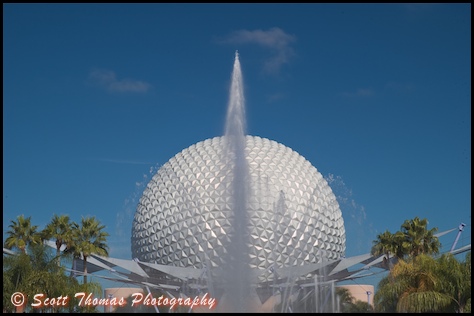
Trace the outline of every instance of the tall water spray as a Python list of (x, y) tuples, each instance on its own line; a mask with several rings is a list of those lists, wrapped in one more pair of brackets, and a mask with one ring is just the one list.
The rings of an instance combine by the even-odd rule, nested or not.
[(225, 150), (227, 163), (230, 169), (231, 193), (231, 222), (232, 230), (229, 235), (230, 239), (230, 243), (227, 247), (223, 277), (226, 300), (226, 310), (238, 312), (247, 310), (247, 303), (249, 302), (250, 284), (249, 274), (250, 274), (248, 243), (248, 235), (247, 231), (248, 223), (247, 205), (248, 201), (249, 179), (248, 174), (249, 174), (245, 151), (246, 141), (245, 102), (243, 88), (243, 80), (240, 65), (238, 52), (236, 50), (230, 90), (230, 95), (225, 126), (225, 132), (226, 146)]

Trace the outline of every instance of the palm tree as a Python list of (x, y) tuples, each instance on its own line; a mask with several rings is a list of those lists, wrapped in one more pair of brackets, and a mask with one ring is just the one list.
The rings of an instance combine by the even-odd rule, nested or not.
[(398, 259), (403, 257), (404, 251), (404, 245), (403, 243), (404, 239), (404, 235), (400, 232), (396, 232), (394, 235), (387, 230), (383, 233), (377, 235), (377, 239), (373, 241), (373, 246), (371, 250), (371, 254), (375, 256), (384, 255), (384, 262), (389, 271), (392, 267), (390, 256), (393, 255)]
[(21, 252), (26, 253), (26, 249), (29, 244), (36, 244), (40, 243), (40, 236), (37, 231), (38, 225), (31, 226), (31, 217), (25, 218), (24, 215), (19, 215), (16, 222), (12, 220), (9, 226), (10, 230), (7, 231), (8, 236), (6, 239), (4, 244), (7, 249), (11, 249), (16, 246)]
[(387, 260), (388, 260), (391, 253), (398, 259), (403, 259), (407, 256), (415, 257), (421, 254), (438, 254), (441, 245), (437, 237), (433, 236), (438, 228), (427, 229), (427, 225), (428, 221), (425, 219), (420, 220), (417, 216), (414, 219), (405, 221), (401, 226), (401, 230), (393, 234), (388, 231), (378, 235), (376, 240), (373, 241), (373, 246), (370, 252), (374, 255), (378, 255), (385, 254)]
[[(93, 312), (96, 308), (92, 306), (83, 306), (79, 305), (79, 298), (74, 297), (77, 292), (92, 293), (98, 298), (103, 292), (99, 283), (91, 282), (84, 284), (80, 284), (76, 279), (67, 277), (64, 273), (64, 267), (58, 267), (52, 254), (47, 246), (40, 243), (31, 245), (28, 254), (24, 253), (4, 256), (3, 265), (3, 311), (6, 312), (63, 312)], [(34, 301), (34, 295), (41, 293), (48, 297), (68, 296), (69, 300), (66, 306), (38, 306), (32, 309), (31, 305)], [(14, 307), (11, 301), (11, 295), (16, 292), (20, 292), (24, 294), (27, 299), (22, 307)]]
[(110, 235), (103, 230), (106, 226), (101, 224), (95, 217), (89, 217), (85, 218), (83, 217), (80, 225), (76, 223), (73, 223), (73, 230), (71, 242), (69, 244), (68, 248), (76, 255), (80, 253), (82, 254), (84, 269), (84, 284), (87, 284), (87, 258), (94, 253), (99, 255), (108, 256), (108, 247), (106, 243), (106, 237)]
[[(378, 290), (374, 296), (374, 301), (378, 312), (410, 312), (416, 297), (421, 298), (420, 293), (426, 291), (433, 291), (434, 279), (432, 269), (428, 268), (428, 266), (421, 268), (413, 264), (400, 259), (394, 267), (387, 278), (385, 278), (379, 283)], [(418, 308), (426, 308), (421, 306)], [(417, 312), (421, 312), (419, 309)]]
[(447, 310), (447, 312), (451, 312), (462, 313), (470, 310), (471, 286), (471, 254), (470, 252), (466, 255), (464, 263), (459, 261), (450, 253), (444, 254), (438, 259), (438, 273), (442, 287), (442, 291), (451, 297), (452, 301), (451, 305)]
[[(434, 235), (438, 228), (427, 229), (428, 220), (416, 217), (411, 220), (406, 220), (401, 226), (401, 230), (393, 234), (387, 231), (377, 236), (371, 251), (372, 255), (379, 255), (385, 253), (388, 259), (390, 252), (399, 260), (390, 270), (390, 274), (379, 283), (379, 289), (373, 299), (379, 312), (421, 312), (440, 311), (446, 308), (452, 301), (449, 294), (439, 285), (446, 282), (440, 282), (441, 276), (437, 262), (430, 255), (439, 253), (440, 242)], [(465, 298), (459, 301), (466, 302)]]
[(60, 249), (62, 245), (66, 245), (68, 241), (72, 236), (72, 232), (73, 224), (70, 220), (69, 215), (62, 215), (58, 216), (55, 213), (50, 223), (48, 223), (44, 230), (41, 232), (42, 238), (48, 240), (53, 238), (55, 239), (56, 247), (57, 263), (59, 267), (60, 264)]
[(390, 274), (390, 282), (388, 276), (380, 281), (374, 300), (377, 312), (407, 312), (411, 313), (428, 312), (462, 312), (470, 309), (471, 284), (470, 253), (466, 256), (466, 262), (459, 263), (450, 253), (436, 259), (426, 254), (421, 254), (415, 257), (408, 257), (407, 261), (401, 260), (395, 265)]
[(406, 220), (401, 226), (401, 231), (405, 234), (406, 238), (404, 246), (407, 250), (407, 254), (413, 257), (415, 257), (423, 253), (428, 255), (433, 254), (439, 254), (440, 243), (437, 237), (434, 236), (438, 228), (433, 228), (429, 230), (427, 228), (428, 223), (427, 219), (421, 219), (416, 217), (411, 220)]
[(384, 260), (388, 261), (390, 257), (390, 253), (393, 252), (393, 235), (387, 229), (385, 232), (377, 235), (377, 239), (373, 241), (373, 246), (371, 250), (371, 254), (375, 256), (385, 255)]
[(403, 284), (397, 306), (397, 311), (414, 313), (435, 312), (441, 311), (450, 304), (451, 300), (449, 295), (444, 294), (442, 288), (444, 285), (440, 284), (437, 272), (437, 263), (435, 259), (428, 255), (424, 254), (420, 254), (407, 262), (403, 261), (399, 262), (393, 270), (393, 277)]

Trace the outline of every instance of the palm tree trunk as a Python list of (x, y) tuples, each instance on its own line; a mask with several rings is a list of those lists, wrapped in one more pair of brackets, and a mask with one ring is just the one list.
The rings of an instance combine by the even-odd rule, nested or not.
[(60, 266), (60, 248), (57, 248), (57, 255), (56, 253), (57, 257), (57, 262), (59, 268)]
[(87, 282), (87, 256), (85, 256), (83, 255), (84, 272), (84, 284), (88, 283)]
[(58, 238), (56, 241), (57, 252), (56, 254), (57, 256), (57, 260), (56, 258), (57, 262), (59, 268), (60, 266), (60, 248), (62, 244), (62, 243)]

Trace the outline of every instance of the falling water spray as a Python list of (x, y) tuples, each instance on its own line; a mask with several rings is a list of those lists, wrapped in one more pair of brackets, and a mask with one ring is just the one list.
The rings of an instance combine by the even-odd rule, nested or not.
[(226, 164), (230, 169), (230, 178), (231, 184), (230, 188), (231, 200), (231, 223), (230, 242), (227, 247), (225, 265), (223, 269), (224, 274), (222, 278), (224, 282), (224, 288), (226, 299), (226, 310), (234, 312), (239, 312), (248, 311), (247, 308), (249, 302), (250, 284), (250, 273), (248, 245), (248, 235), (247, 231), (248, 223), (247, 205), (248, 201), (249, 179), (248, 174), (249, 174), (245, 151), (246, 141), (245, 102), (243, 88), (243, 80), (240, 65), (238, 52), (236, 50), (232, 76), (225, 128), (225, 144)]

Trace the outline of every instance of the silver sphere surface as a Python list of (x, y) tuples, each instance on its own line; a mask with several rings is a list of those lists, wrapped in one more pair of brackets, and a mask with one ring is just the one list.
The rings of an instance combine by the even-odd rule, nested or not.
[[(137, 258), (141, 261), (181, 267), (221, 267), (232, 229), (231, 224), (231, 179), (232, 169), (228, 166), (224, 152), (224, 136), (208, 139), (194, 144), (178, 153), (162, 166), (149, 182), (140, 199), (132, 225), (131, 245), (133, 258)], [(248, 252), (251, 268), (268, 269), (273, 266), (288, 267), (339, 259), (344, 256), (346, 239), (343, 217), (336, 198), (327, 182), (316, 168), (302, 156), (290, 148), (271, 140), (255, 136), (246, 136), (245, 156), (249, 167), (248, 192)]]

